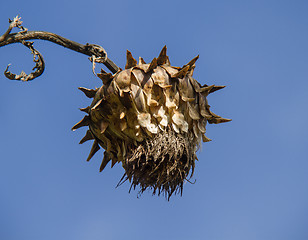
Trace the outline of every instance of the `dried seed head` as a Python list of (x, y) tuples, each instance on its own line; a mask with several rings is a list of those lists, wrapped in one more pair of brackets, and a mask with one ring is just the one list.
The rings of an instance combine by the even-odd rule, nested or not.
[(88, 160), (99, 150), (100, 146), (105, 149), (104, 157), (100, 168), (101, 172), (108, 163), (112, 162), (111, 166), (118, 162), (122, 162), (125, 173), (120, 182), (129, 181), (134, 189), (139, 185), (141, 193), (150, 188), (154, 194), (163, 194), (169, 199), (173, 193), (182, 193), (184, 181), (193, 174), (197, 152), (200, 141), (207, 142), (211, 140), (205, 136), (206, 123), (220, 123), (230, 121), (212, 113), (206, 99), (207, 95), (225, 86), (202, 86), (191, 76), (199, 55), (181, 68), (171, 66), (164, 46), (158, 58), (154, 58), (150, 64), (146, 64), (143, 59), (139, 57), (139, 63), (134, 59), (131, 53), (127, 50), (127, 62), (124, 70), (112, 75), (103, 71), (99, 76), (103, 81), (104, 85), (98, 89), (92, 90), (84, 88), (80, 88), (87, 96), (94, 99), (90, 106), (81, 110), (89, 114), (72, 128), (74, 130), (83, 126), (88, 126), (89, 130), (81, 143), (94, 138), (94, 142)]

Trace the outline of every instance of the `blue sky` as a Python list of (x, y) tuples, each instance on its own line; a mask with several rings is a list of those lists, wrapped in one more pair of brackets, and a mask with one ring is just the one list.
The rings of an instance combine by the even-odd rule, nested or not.
[[(101, 151), (89, 162), (85, 162), (91, 143), (77, 144), (85, 132), (85, 128), (72, 133), (71, 127), (84, 116), (78, 109), (91, 103), (77, 88), (81, 86), (90, 88), (99, 87), (102, 82), (91, 73), (91, 65), (86, 56), (47, 42), (36, 41), (35, 46), (44, 56), (46, 63), (45, 73), (33, 82), (25, 83), (7, 80), (0, 74), (0, 99), (1, 160), (0, 177), (0, 239), (12, 240), (97, 239), (224, 240), (304, 240), (308, 239), (308, 149), (308, 113), (307, 109), (308, 97), (308, 2), (303, 0), (215, 1), (101, 1), (89, 0), (85, 2), (45, 1), (17, 1), (3, 1), (0, 11), (0, 32), (4, 34), (8, 25), (7, 20), (19, 14), (28, 30), (40, 30), (53, 32), (81, 43), (93, 43), (101, 45), (106, 49), (111, 59), (120, 67), (124, 67), (126, 48), (136, 57), (141, 56), (148, 62), (157, 56), (164, 45), (168, 46), (168, 54), (173, 65), (181, 66), (200, 53), (194, 76), (202, 84), (228, 85), (225, 89), (209, 96), (209, 103), (213, 112), (234, 120), (230, 123), (207, 126), (207, 136), (214, 141), (202, 145), (194, 176), (196, 184), (185, 184), (183, 197), (175, 196), (168, 203), (164, 198), (145, 193), (140, 199), (136, 199), (137, 191), (128, 193), (128, 183), (114, 189), (123, 173), (122, 167), (118, 164), (111, 170), (109, 165), (102, 173), (98, 171), (102, 157)], [(12, 63), (11, 70), (17, 72), (24, 70), (28, 73), (33, 66), (32, 57), (25, 47), (16, 44), (0, 48), (0, 68), (4, 71), (7, 64)]]

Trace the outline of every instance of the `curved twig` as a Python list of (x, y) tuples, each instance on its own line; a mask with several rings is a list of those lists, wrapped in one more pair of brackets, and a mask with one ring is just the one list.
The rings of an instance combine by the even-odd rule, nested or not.
[(9, 79), (14, 80), (29, 81), (34, 79), (40, 76), (44, 71), (45, 67), (45, 63), (43, 58), (40, 52), (33, 48), (33, 42), (30, 42), (22, 41), (22, 44), (30, 49), (32, 54), (33, 54), (33, 61), (36, 63), (34, 68), (31, 70), (35, 70), (35, 71), (29, 74), (27, 74), (23, 71), (18, 75), (14, 74), (9, 71), (8, 71), (10, 64), (7, 67), (4, 73), (5, 76)]
[[(26, 43), (25, 40), (30, 40), (37, 39), (49, 41), (78, 52), (82, 53), (91, 57), (90, 59), (92, 62), (103, 63), (112, 73), (116, 73), (120, 68), (107, 57), (107, 53), (104, 48), (98, 45), (88, 43), (84, 45), (70, 40), (53, 33), (42, 31), (27, 31), (27, 29), (21, 26), (20, 17), (16, 16), (13, 21), (9, 20), (10, 24), (8, 29), (4, 35), (0, 36), (0, 47), (15, 43)], [(31, 47), (28, 46), (31, 50), (34, 55), (34, 59), (37, 55), (38, 59), (35, 60), (36, 64), (37, 65), (33, 68), (37, 70), (28, 76), (23, 72), (19, 75), (15, 75), (15, 78), (17, 81), (16, 76), (21, 78), (17, 80), (23, 80), (27, 78), (31, 80), (41, 75), (44, 70), (44, 63), (42, 55), (38, 51), (33, 48), (32, 43), (30, 43)], [(15, 33), (10, 33), (14, 27), (18, 27), (22, 31)], [(14, 74), (10, 73), (6, 68), (5, 75), (11, 79)], [(36, 62), (39, 61), (40, 63)], [(29, 45), (29, 43), (26, 44)]]

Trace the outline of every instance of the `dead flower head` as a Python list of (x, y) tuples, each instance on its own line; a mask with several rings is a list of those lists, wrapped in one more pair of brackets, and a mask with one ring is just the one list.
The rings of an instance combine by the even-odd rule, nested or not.
[(72, 128), (74, 130), (83, 126), (89, 127), (85, 136), (80, 143), (90, 140), (95, 140), (87, 160), (89, 161), (92, 157), (101, 147), (105, 149), (104, 156), (101, 164), (100, 171), (111, 161), (112, 168), (117, 162), (121, 162), (125, 172), (120, 182), (129, 181), (134, 189), (139, 186), (141, 193), (150, 188), (154, 194), (163, 194), (169, 199), (173, 193), (182, 193), (184, 181), (192, 176), (197, 158), (196, 152), (201, 141), (206, 142), (211, 140), (205, 136), (206, 123), (221, 123), (230, 121), (211, 112), (207, 100), (208, 95), (225, 86), (205, 85), (201, 86), (192, 76), (198, 56), (182, 67), (171, 66), (164, 46), (158, 58), (154, 58), (151, 63), (147, 64), (139, 57), (139, 63), (134, 59), (131, 53), (127, 50), (127, 62), (125, 68), (112, 75), (103, 71), (97, 75), (103, 82), (103, 86), (97, 89), (80, 88), (86, 96), (93, 99), (91, 105), (81, 110), (88, 114)]

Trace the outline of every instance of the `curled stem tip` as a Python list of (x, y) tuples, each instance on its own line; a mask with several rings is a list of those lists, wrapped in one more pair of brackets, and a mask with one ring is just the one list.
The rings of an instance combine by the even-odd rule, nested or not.
[(8, 79), (13, 80), (30, 81), (40, 76), (44, 71), (45, 67), (45, 63), (43, 58), (40, 52), (33, 47), (33, 42), (22, 41), (22, 44), (31, 50), (31, 54), (33, 55), (33, 60), (35, 64), (34, 68), (31, 70), (35, 70), (36, 71), (29, 73), (31, 74), (27, 74), (23, 71), (22, 70), (20, 74), (15, 74), (10, 72), (9, 70), (9, 66), (12, 64), (9, 64), (4, 72), (4, 74)]

